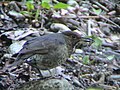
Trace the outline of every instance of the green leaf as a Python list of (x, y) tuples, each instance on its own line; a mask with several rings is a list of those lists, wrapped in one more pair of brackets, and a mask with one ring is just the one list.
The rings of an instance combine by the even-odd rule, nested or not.
[(115, 56), (116, 55), (111, 55), (107, 57), (108, 60), (112, 60)]
[(42, 4), (44, 2), (50, 3), (50, 0), (42, 0)]
[(102, 40), (98, 37), (96, 37), (94, 41), (95, 41), (94, 44), (96, 47), (100, 47), (102, 44)]
[(27, 11), (21, 11), (20, 13), (25, 15), (28, 14), (29, 16), (29, 12)]
[(103, 11), (101, 9), (97, 9), (93, 8), (93, 10), (97, 15), (101, 15), (99, 14)]
[(34, 6), (32, 2), (28, 1), (27, 0), (26, 4), (28, 11), (33, 10), (34, 10)]
[(20, 13), (28, 17), (31, 17), (32, 13), (33, 12), (25, 11), (21, 11)]
[(101, 38), (93, 35), (94, 36), (90, 36), (90, 39), (91, 37), (94, 41), (92, 45), (93, 47), (97, 48), (101, 47), (102, 43), (102, 42)]
[(50, 9), (51, 6), (50, 5), (48, 2), (42, 2), (42, 7), (48, 9)]
[(60, 3), (62, 2), (55, 4), (53, 8), (58, 9), (66, 9), (69, 5), (64, 3)]
[(102, 88), (98, 88), (92, 87), (94, 88), (90, 87), (92, 88), (88, 88), (85, 90), (104, 90)]
[(90, 64), (89, 56), (87, 54), (84, 58), (83, 56), (83, 63), (86, 64)]

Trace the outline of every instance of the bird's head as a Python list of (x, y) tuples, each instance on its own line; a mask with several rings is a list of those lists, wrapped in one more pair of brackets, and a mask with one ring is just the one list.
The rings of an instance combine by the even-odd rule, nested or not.
[(88, 42), (92, 41), (92, 39), (84, 37), (80, 34), (78, 32), (70, 31), (65, 31), (61, 33), (65, 34), (64, 35), (68, 37), (71, 41), (73, 46), (77, 44), (76, 43), (80, 42), (78, 41)]

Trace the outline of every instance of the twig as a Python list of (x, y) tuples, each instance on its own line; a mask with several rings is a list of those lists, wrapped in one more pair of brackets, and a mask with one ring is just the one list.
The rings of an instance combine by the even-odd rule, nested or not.
[(91, 1), (94, 5), (95, 4), (102, 9), (107, 12), (109, 11), (106, 7), (100, 4), (100, 3), (93, 0), (90, 0), (90, 3)]
[(92, 12), (93, 11), (88, 11), (91, 13), (97, 16), (98, 16), (103, 19), (112, 24), (116, 26), (120, 29), (120, 26), (112, 21), (101, 15), (98, 15)]

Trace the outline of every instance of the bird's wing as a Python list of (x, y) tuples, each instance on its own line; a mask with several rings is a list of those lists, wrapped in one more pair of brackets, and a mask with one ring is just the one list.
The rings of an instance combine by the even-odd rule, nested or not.
[[(39, 53), (40, 54), (44, 54), (48, 53), (51, 48), (55, 49), (54, 48), (56, 47), (56, 43), (55, 40), (56, 38), (53, 39), (52, 37), (52, 39), (48, 37), (42, 37), (40, 38), (35, 38), (26, 42), (23, 46), (23, 47), (19, 53), (20, 54), (28, 54), (33, 53), (34, 54)], [(57, 39), (56, 41), (58, 41)]]
[(35, 54), (42, 54), (40, 55), (46, 54), (51, 52), (51, 50), (56, 50), (59, 44), (60, 46), (62, 43), (62, 46), (65, 42), (62, 36), (60, 35), (62, 34), (49, 34), (51, 35), (46, 35), (39, 37), (37, 37), (33, 39), (27, 41), (23, 46), (23, 47), (19, 52), (17, 58), (17, 60), (22, 59), (26, 59)]

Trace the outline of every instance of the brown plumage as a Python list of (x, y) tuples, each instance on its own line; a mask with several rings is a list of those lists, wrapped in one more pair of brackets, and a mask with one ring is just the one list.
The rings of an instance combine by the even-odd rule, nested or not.
[(44, 70), (54, 68), (60, 65), (65, 62), (66, 59), (72, 54), (73, 50), (73, 48), (76, 44), (78, 42), (81, 40), (81, 36), (78, 33), (70, 31), (64, 31), (66, 32), (51, 34), (38, 37), (32, 39), (27, 41), (23, 46), (23, 47), (18, 53), (18, 55), (16, 61), (10, 66), (19, 65), (24, 62), (25, 62), (25, 59), (30, 58), (30, 61), (27, 62), (34, 67), (35, 67), (40, 70)]

